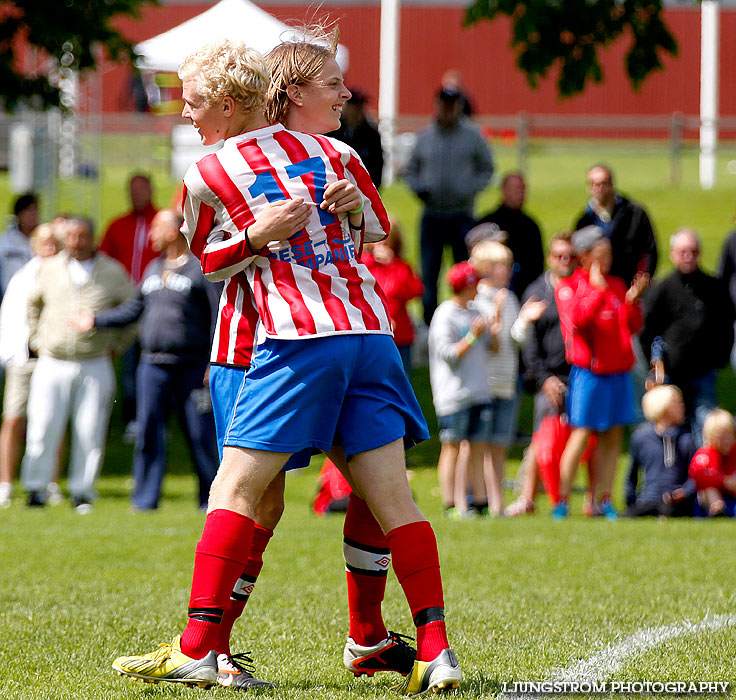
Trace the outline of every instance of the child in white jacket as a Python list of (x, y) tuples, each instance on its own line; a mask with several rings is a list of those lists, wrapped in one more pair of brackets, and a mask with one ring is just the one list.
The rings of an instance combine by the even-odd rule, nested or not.
[[(485, 506), (485, 488), (482, 478), (483, 456), (490, 412), (490, 391), (486, 381), (487, 369), (487, 352), (485, 346), (490, 340), (487, 330), (487, 321), (473, 305), (479, 276), (469, 262), (455, 264), (448, 272), (447, 281), (453, 291), (452, 298), (442, 303), (434, 313), (429, 330), (429, 365), (433, 399), (440, 429), (441, 452), (438, 463), (438, 476), (442, 501), (448, 516), (462, 518), (469, 514), (466, 493), (466, 475), (469, 468), (475, 474), (480, 471), (480, 479), (473, 489), (473, 505)], [(475, 461), (481, 466), (478, 470), (472, 466)], [(468, 445), (467, 449), (461, 449), (461, 445)]]
[(489, 319), (489, 329), (495, 341), (488, 347), (487, 368), (487, 377), (491, 398), (491, 416), (487, 438), (488, 446), (484, 470), (490, 513), (499, 516), (503, 510), (502, 484), (505, 466), (506, 453), (516, 434), (520, 398), (519, 375), (519, 349), (530, 336), (531, 324), (539, 318), (546, 308), (546, 302), (531, 298), (520, 308), (518, 299), (508, 288), (512, 271), (513, 257), (509, 248), (497, 241), (484, 241), (473, 247), (471, 261), (480, 277), (475, 303), (479, 311)]

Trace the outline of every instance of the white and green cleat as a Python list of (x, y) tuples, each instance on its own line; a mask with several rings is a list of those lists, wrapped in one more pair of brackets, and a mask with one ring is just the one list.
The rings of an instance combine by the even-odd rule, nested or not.
[(452, 649), (446, 649), (431, 661), (415, 661), (411, 674), (400, 684), (391, 689), (402, 695), (416, 696), (431, 692), (436, 693), (454, 691), (459, 689), (462, 678), (462, 674), (459, 663)]
[(182, 653), (180, 646), (180, 636), (175, 636), (170, 643), (162, 643), (157, 650), (143, 655), (118, 657), (112, 665), (119, 675), (124, 675), (150, 683), (157, 683), (162, 681), (179, 683), (193, 687), (207, 688), (217, 683), (218, 675), (217, 651), (211, 651), (201, 659), (194, 659)]

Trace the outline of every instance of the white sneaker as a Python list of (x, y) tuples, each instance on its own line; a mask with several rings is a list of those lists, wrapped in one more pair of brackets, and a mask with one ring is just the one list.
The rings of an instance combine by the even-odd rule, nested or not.
[(535, 503), (524, 496), (520, 496), (518, 498), (504, 509), (504, 517), (516, 517), (528, 514), (532, 514), (536, 511), (536, 507)]
[(12, 483), (8, 482), (0, 482), (0, 508), (8, 508), (11, 506), (12, 490)]
[(46, 503), (50, 505), (57, 505), (64, 502), (65, 498), (64, 495), (59, 486), (57, 482), (50, 482), (46, 488)]
[(72, 504), (76, 513), (80, 515), (85, 515), (91, 513), (93, 509), (92, 505), (86, 498), (82, 497), (72, 497)]

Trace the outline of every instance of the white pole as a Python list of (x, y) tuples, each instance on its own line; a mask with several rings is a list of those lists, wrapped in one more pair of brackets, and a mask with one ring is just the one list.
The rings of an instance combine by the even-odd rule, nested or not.
[(398, 109), (398, 87), (400, 12), (400, 0), (381, 0), (379, 78), (379, 126), (385, 158), (383, 183), (390, 184), (394, 178), (396, 134), (396, 120)]
[(716, 179), (716, 152), (718, 136), (718, 117), (719, 45), (719, 0), (702, 0), (701, 5), (701, 66), (700, 99), (700, 155), (699, 164), (700, 184), (703, 189), (712, 189)]

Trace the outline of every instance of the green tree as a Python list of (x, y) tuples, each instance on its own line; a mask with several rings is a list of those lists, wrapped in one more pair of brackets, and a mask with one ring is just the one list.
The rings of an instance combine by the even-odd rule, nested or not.
[(83, 72), (96, 66), (96, 47), (102, 46), (113, 60), (133, 60), (135, 56), (132, 44), (113, 25), (114, 18), (121, 15), (137, 16), (143, 4), (157, 4), (158, 0), (13, 0), (0, 4), (0, 105), (10, 112), (23, 102), (37, 108), (59, 106), (61, 95), (55, 76), (57, 67), (66, 67)]
[(603, 78), (603, 71), (598, 58), (598, 50), (627, 35), (632, 42), (625, 56), (625, 69), (634, 87), (638, 88), (645, 77), (654, 70), (662, 68), (661, 58), (664, 53), (677, 55), (677, 43), (662, 19), (662, 0), (475, 0), (466, 11), (465, 24), (470, 25), (483, 19), (491, 20), (500, 15), (507, 15), (512, 21), (512, 35), (511, 44), (517, 53), (517, 64), (526, 75), (528, 81), (534, 88), (553, 66), (559, 66), (558, 89), (561, 96), (571, 96), (583, 91), (590, 80), (599, 84)]

